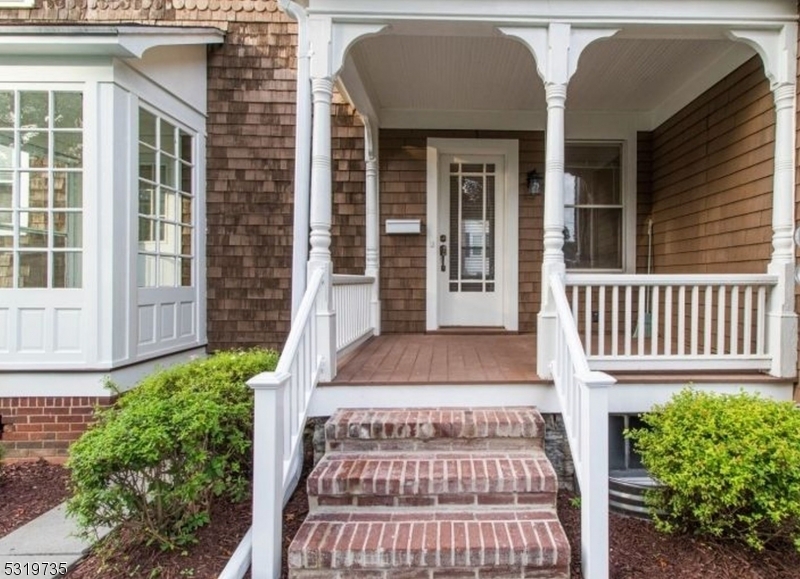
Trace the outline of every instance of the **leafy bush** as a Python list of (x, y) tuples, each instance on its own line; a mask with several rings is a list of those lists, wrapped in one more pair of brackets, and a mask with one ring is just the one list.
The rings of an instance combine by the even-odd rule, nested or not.
[(209, 521), (209, 504), (214, 497), (225, 495), (237, 501), (247, 491), (252, 433), (252, 394), (245, 382), (257, 373), (274, 369), (278, 355), (271, 351), (253, 350), (245, 352), (226, 352), (147, 375), (135, 389), (122, 395), (113, 407), (98, 412), (97, 421), (71, 448), (68, 464), (71, 474), (73, 495), (68, 504), (68, 511), (75, 516), (84, 535), (91, 536), (102, 527), (121, 526), (132, 540), (159, 544), (164, 550), (193, 542), (196, 530)]
[(717, 395), (687, 389), (678, 394), (668, 404), (656, 408), (642, 417), (647, 427), (629, 432), (649, 473), (666, 486), (648, 495), (658, 529), (668, 532), (692, 532), (721, 538), (742, 540), (759, 551), (769, 542), (790, 539), (800, 551), (800, 413), (792, 402), (774, 402), (751, 394)]

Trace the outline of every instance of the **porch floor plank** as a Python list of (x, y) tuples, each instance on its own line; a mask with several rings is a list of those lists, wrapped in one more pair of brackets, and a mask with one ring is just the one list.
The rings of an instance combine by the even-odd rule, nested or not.
[(536, 337), (532, 334), (467, 334), (444, 333), (440, 334), (387, 334), (372, 339), (350, 356), (340, 367), (333, 384), (375, 385), (412, 384), (504, 384), (541, 382), (536, 373)]

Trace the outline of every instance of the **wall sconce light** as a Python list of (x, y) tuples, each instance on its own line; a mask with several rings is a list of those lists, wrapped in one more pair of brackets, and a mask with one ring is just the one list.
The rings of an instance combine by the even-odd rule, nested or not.
[(543, 188), (543, 178), (539, 175), (535, 169), (534, 169), (527, 173), (527, 184), (528, 192), (533, 196), (537, 195), (541, 193)]

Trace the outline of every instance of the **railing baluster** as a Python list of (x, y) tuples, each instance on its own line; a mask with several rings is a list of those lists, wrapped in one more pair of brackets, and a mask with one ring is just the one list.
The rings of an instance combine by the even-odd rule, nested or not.
[(726, 320), (726, 290), (725, 286), (719, 286), (718, 291), (717, 316), (717, 356), (725, 356)]
[(711, 351), (712, 331), (713, 294), (712, 287), (713, 286), (707, 285), (705, 289), (704, 320), (704, 332), (703, 351), (705, 355), (710, 355)]
[(743, 349), (742, 353), (749, 356), (752, 352), (752, 319), (753, 297), (753, 290), (752, 286), (745, 287), (744, 302), (743, 340)]
[(619, 286), (615, 284), (612, 288), (612, 320), (611, 343), (611, 352), (612, 356), (617, 356), (619, 351)]
[(699, 329), (699, 287), (695, 285), (691, 289), (691, 350), (691, 355), (696, 356), (698, 353)]
[(731, 304), (730, 309), (731, 313), (730, 328), (730, 354), (734, 356), (738, 354), (739, 316), (739, 286), (738, 285), (731, 287)]
[(765, 349), (766, 335), (765, 337), (766, 321), (766, 287), (761, 285), (758, 289), (757, 318), (757, 336), (756, 353), (760, 355), (766, 353)]
[(606, 299), (606, 285), (599, 286), (598, 299), (598, 331), (597, 335), (598, 349), (598, 356), (604, 356), (605, 352), (605, 342), (606, 338), (605, 331), (605, 321)]
[(651, 354), (654, 356), (658, 355), (659, 312), (659, 300), (660, 298), (658, 286), (653, 286), (651, 290), (650, 302), (651, 306)]
[(686, 347), (686, 286), (680, 286), (678, 293), (678, 355), (684, 355)]
[(624, 351), (626, 356), (631, 356), (632, 340), (632, 335), (631, 337), (632, 329), (632, 286), (628, 284), (625, 288), (625, 338)]
[(592, 300), (592, 286), (586, 286), (585, 291), (585, 313), (584, 328), (585, 326), (584, 335), (584, 348), (588, 356), (591, 355), (592, 349), (592, 325), (593, 321)]
[(673, 319), (673, 287), (669, 284), (665, 290), (665, 308), (664, 317), (665, 321), (664, 354), (669, 357), (672, 353), (672, 330), (674, 322)]
[(641, 356), (645, 354), (646, 316), (646, 286), (638, 285), (638, 306), (637, 327), (636, 331), (638, 340), (637, 349), (637, 354)]

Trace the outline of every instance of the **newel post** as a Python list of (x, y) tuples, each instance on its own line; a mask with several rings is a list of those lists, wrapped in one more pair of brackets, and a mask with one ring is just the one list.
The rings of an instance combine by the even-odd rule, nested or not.
[(253, 488), (253, 510), (251, 570), (253, 579), (277, 579), (281, 574), (283, 488), (284, 470), (284, 403), (286, 387), (291, 375), (283, 373), (263, 373), (252, 378), (247, 384), (254, 390)]
[(583, 576), (587, 579), (609, 579), (609, 530), (608, 479), (609, 457), (608, 426), (608, 389), (617, 381), (612, 377), (602, 372), (590, 372), (588, 376), (576, 378), (585, 385), (581, 407), (581, 463), (578, 467), (583, 470), (581, 480), (591, 482), (580, 489), (581, 497), (581, 555)]

